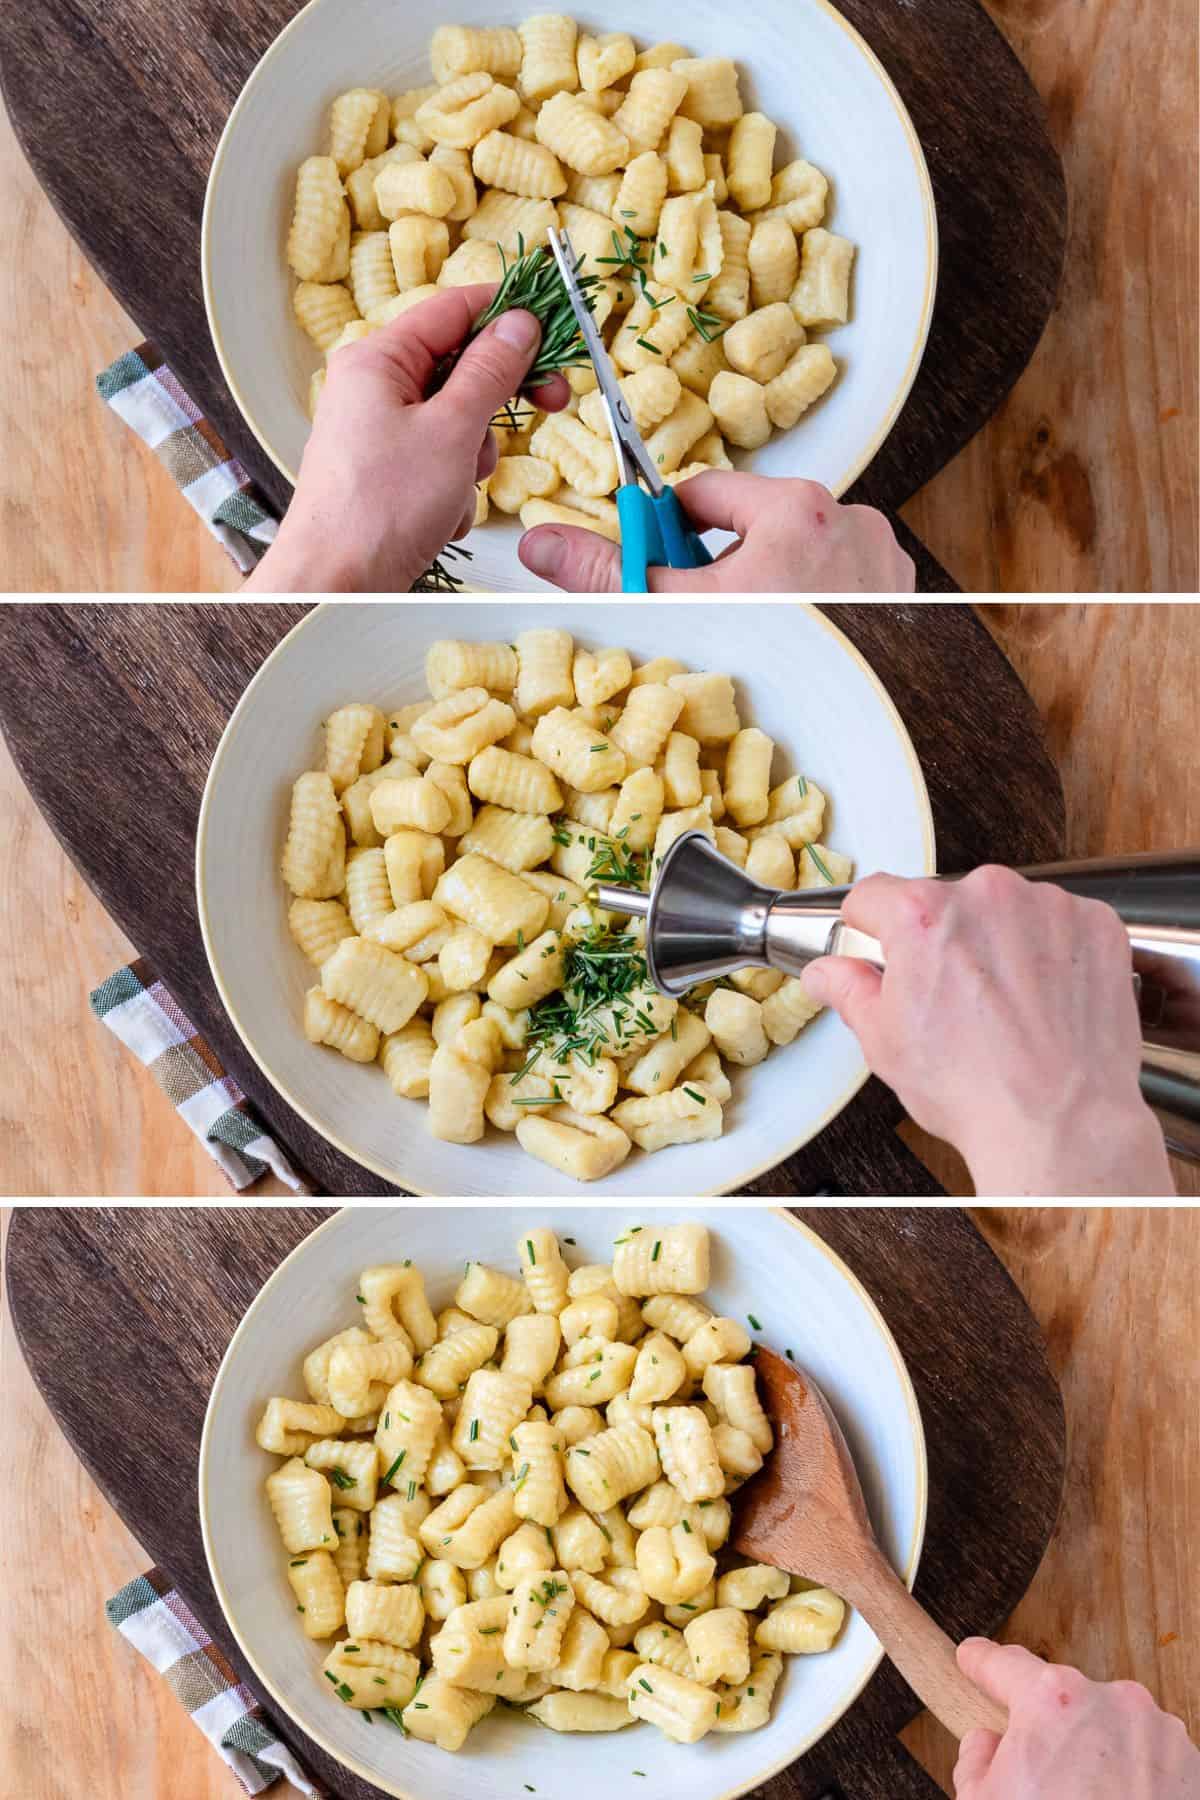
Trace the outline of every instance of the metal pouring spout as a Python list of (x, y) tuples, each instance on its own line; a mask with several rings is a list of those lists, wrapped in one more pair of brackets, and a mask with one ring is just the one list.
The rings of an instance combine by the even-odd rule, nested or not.
[[(720, 853), (703, 832), (684, 832), (666, 851), (649, 894), (616, 885), (599, 885), (596, 897), (601, 908), (645, 919), (645, 953), (649, 975), (659, 991), (676, 999), (695, 986), (747, 967), (772, 967), (797, 977), (814, 958), (829, 954), (854, 956), (882, 969), (886, 961), (879, 941), (842, 921), (841, 909), (848, 887), (787, 891), (765, 889)], [(1160, 1118), (1170, 1148), (1200, 1161), (1200, 851), (1040, 864), (1018, 871), (1031, 881), (1052, 881), (1079, 896), (1101, 900), (1118, 912), (1128, 933), (1143, 1033), (1142, 1091)]]

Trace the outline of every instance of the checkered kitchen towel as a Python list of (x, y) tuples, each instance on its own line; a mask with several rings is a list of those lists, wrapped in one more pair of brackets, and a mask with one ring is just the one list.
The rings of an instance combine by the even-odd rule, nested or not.
[(239, 1682), (233, 1670), (183, 1600), (159, 1570), (152, 1569), (120, 1590), (105, 1606), (109, 1622), (164, 1676), (172, 1691), (249, 1794), (258, 1795), (284, 1775), (301, 1794), (320, 1800), (329, 1791), (315, 1783), (276, 1735), (251, 1692)]
[(277, 534), (278, 522), (240, 463), (233, 457), (152, 343), (146, 343), (120, 357), (96, 378), (99, 393), (114, 411), (153, 449), (186, 498), (245, 575), (251, 572)]
[(242, 1091), (222, 1068), (214, 1052), (144, 961), (139, 960), (117, 971), (90, 994), (91, 1010), (150, 1070), (186, 1124), (214, 1158), (235, 1190), (246, 1189), (269, 1169), (296, 1194), (308, 1194), (313, 1190), (254, 1116)]

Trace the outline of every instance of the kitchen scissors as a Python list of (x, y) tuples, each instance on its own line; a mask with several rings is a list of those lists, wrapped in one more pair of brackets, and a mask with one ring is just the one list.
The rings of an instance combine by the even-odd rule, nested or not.
[(620, 482), (616, 496), (622, 543), (622, 592), (647, 593), (649, 566), (654, 565), (685, 569), (709, 565), (713, 559), (686, 516), (673, 490), (666, 485), (646, 446), (618, 384), (616, 374), (577, 278), (577, 262), (567, 230), (548, 229), (549, 243), (596, 375), (616, 453)]

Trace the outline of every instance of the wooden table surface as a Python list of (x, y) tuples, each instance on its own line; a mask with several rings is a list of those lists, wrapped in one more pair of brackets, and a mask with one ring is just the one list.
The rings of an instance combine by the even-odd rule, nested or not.
[[(1048, 1338), (1052, 1366), (1064, 1392), (1071, 1435), (1067, 1499), (1059, 1534), (1007, 1634), (1103, 1676), (1135, 1676), (1180, 1714), (1200, 1692), (1200, 1627), (1190, 1546), (1200, 1538), (1200, 1387), (1194, 1354), (1200, 1246), (1194, 1213), (993, 1208), (972, 1215), (1027, 1296)], [(143, 1565), (139, 1550), (79, 1467), (38, 1398), (0, 1318), (0, 1394), (8, 1453), (0, 1462), (0, 1513), (9, 1524), (0, 1549), (0, 1674), (6, 1676), (0, 1757), (11, 1751), (16, 1789), (53, 1800), (163, 1800), (171, 1792), (197, 1800), (235, 1800), (239, 1791), (157, 1680), (144, 1673), (103, 1622), (103, 1600)], [(0, 808), (11, 853), (0, 865), (0, 986), (9, 998), (14, 1042), (54, 1048), (10, 1067), (5, 1092), (5, 1188), (22, 1194), (119, 1193), (154, 1184), (184, 1196), (230, 1196), (215, 1166), (179, 1124), (151, 1078), (86, 1013), (86, 990), (131, 952), (58, 848), (0, 750)], [(1185, 658), (1194, 659), (1200, 609), (1188, 606), (988, 605), (983, 615), (1039, 703), (1066, 789), (1070, 849), (1079, 854), (1200, 842), (1200, 799), (1188, 755), (1200, 738), (1200, 692)], [(66, 1584), (1, 1578), (28, 1542), (77, 1546), (81, 1525), (88, 1549)], [(35, 1692), (22, 1673), (20, 1646), (38, 1634), (56, 1644), (66, 1672), (61, 1684)], [(954, 1753), (937, 1727), (918, 1721), (906, 1739), (948, 1791)], [(924, 1154), (954, 1184), (955, 1162), (944, 1146), (923, 1141)], [(1175, 1166), (1182, 1195), (1200, 1196), (1200, 1171)]]
[[(168, 1193), (197, 1196), (229, 1193), (216, 1167), (176, 1120), (152, 1078), (93, 1020), (85, 1002), (89, 989), (134, 953), (57, 845), (17, 775), (0, 741), (0, 815), (12, 853), (0, 861), (0, 991), (5, 992), (17, 1043), (54, 1043), (54, 1057), (31, 1056), (10, 1065), (6, 1080), (8, 1116), (0, 1150), (0, 1194), (21, 1195)], [(982, 616), (1033, 695), (1046, 726), (1049, 751), (1062, 773), (1066, 799), (1068, 855), (1179, 848), (1200, 843), (1200, 795), (1191, 755), (1200, 738), (1200, 605), (1160, 604), (1010, 604), (983, 607)], [(908, 1131), (952, 1194), (968, 1194), (963, 1172), (950, 1152)], [(1180, 1194), (1200, 1196), (1200, 1168), (1175, 1165)]]
[[(1085, 10), (1053, 0), (986, 0), (1048, 102), (1052, 135), (1066, 167), (1073, 219), (1062, 298), (1031, 365), (991, 422), (905, 509), (906, 519), (964, 587), (973, 591), (1193, 591), (1197, 585), (1197, 470), (1195, 9), (1175, 0), (1093, 0)], [(17, 452), (0, 463), (1, 581), (14, 590), (233, 591), (241, 580), (153, 458), (93, 395), (93, 374), (140, 335), (96, 277), (42, 194), (0, 118), (0, 187), (16, 242), (0, 269), (0, 324), (9, 351), (0, 368), (0, 431)], [(70, 332), (62, 331), (64, 293), (70, 298)]]
[[(29, 1209), (15, 1214), (7, 1239), (6, 1291), (18, 1340), (38, 1387), (84, 1466), (241, 1672), (246, 1666), (217, 1607), (201, 1543), (194, 1473), (208, 1393), (225, 1345), (260, 1285), (330, 1209), (186, 1208)], [(1065, 1412), (1035, 1319), (998, 1259), (961, 1208), (797, 1208), (797, 1215), (840, 1256), (883, 1312), (910, 1372), (923, 1422), (930, 1472), (929, 1516), (915, 1592), (935, 1620), (954, 1637), (997, 1630), (1027, 1591), (1055, 1531), (1063, 1497), (1066, 1460)], [(880, 1670), (853, 1708), (807, 1756), (795, 1777), (763, 1784), (762, 1800), (828, 1800), (829, 1788), (843, 1789), (848, 1800), (933, 1800), (939, 1790), (893, 1735), (920, 1714), (919, 1704), (890, 1664)], [(304, 1733), (280, 1718), (286, 1740), (312, 1773), (345, 1800), (384, 1800), (374, 1784), (342, 1774)], [(70, 1304), (82, 1281), (90, 1294), (86, 1315)], [(963, 1294), (972, 1296), (974, 1320), (960, 1316)], [(174, 1308), (157, 1304), (163, 1291), (175, 1296)]]
[[(194, 908), (179, 901), (193, 889), (196, 825), (203, 788), (221, 733), (251, 677), (309, 608), (299, 604), (36, 604), (0, 613), (0, 656), (9, 677), (0, 699), (0, 727), (13, 758), (61, 844), (293, 1157), (325, 1195), (357, 1196), (395, 1191), (336, 1150), (273, 1090), (236, 1035), (210, 978)], [(911, 737), (928, 789), (940, 868), (961, 871), (991, 859), (1020, 866), (1054, 860), (1064, 851), (1064, 796), (1029, 695), (969, 605), (931, 609), (895, 604), (837, 605), (828, 614), (878, 675)], [(831, 1192), (862, 1197), (936, 1194), (927, 1169), (893, 1136), (903, 1112), (891, 1091), (872, 1080), (816, 1139), (759, 1177), (745, 1190), (762, 1198)], [(74, 763), (57, 757), (58, 744), (68, 735), (94, 780), (81, 788)], [(442, 632), (454, 607), (438, 601), (422, 604)], [(402, 622), (418, 603), (404, 600), (390, 609)], [(146, 820), (146, 794), (156, 796), (152, 822)]]
[[(1200, 1732), (1200, 1614), (1191, 1549), (1200, 1533), (1200, 1383), (1194, 1353), (1200, 1248), (1194, 1215), (1180, 1210), (995, 1209), (976, 1209), (974, 1220), (1024, 1291), (1047, 1338), (1051, 1365), (1065, 1395), (1070, 1444), (1066, 1498), (1058, 1531), (1005, 1636), (1102, 1678), (1136, 1677)], [(13, 1792), (50, 1800), (163, 1800), (236, 1800), (241, 1791), (167, 1691), (104, 1621), (107, 1596), (147, 1566), (144, 1554), (82, 1470), (37, 1393), (16, 1347), (8, 1313), (0, 1309), (0, 1394), (7, 1454), (0, 1461), (0, 1511), (6, 1522), (0, 1567), (0, 1670), (6, 1695), (0, 1744)], [(940, 1728), (924, 1717), (906, 1731), (906, 1744), (949, 1794), (955, 1748)], [(16, 1579), (28, 1543), (37, 1542), (46, 1568), (72, 1567), (71, 1581)], [(56, 1680), (31, 1682), (27, 1645), (54, 1644)], [(272, 1790), (292, 1800), (291, 1787)]]

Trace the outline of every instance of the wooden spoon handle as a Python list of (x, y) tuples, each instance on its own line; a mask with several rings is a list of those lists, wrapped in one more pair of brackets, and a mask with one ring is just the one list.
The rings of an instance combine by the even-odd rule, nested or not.
[(852, 1600), (878, 1636), (892, 1662), (932, 1714), (960, 1741), (971, 1729), (983, 1728), (1002, 1734), (1007, 1726), (1007, 1713), (965, 1676), (957, 1664), (954, 1643), (913, 1597), (881, 1552), (862, 1572), (862, 1589)]

